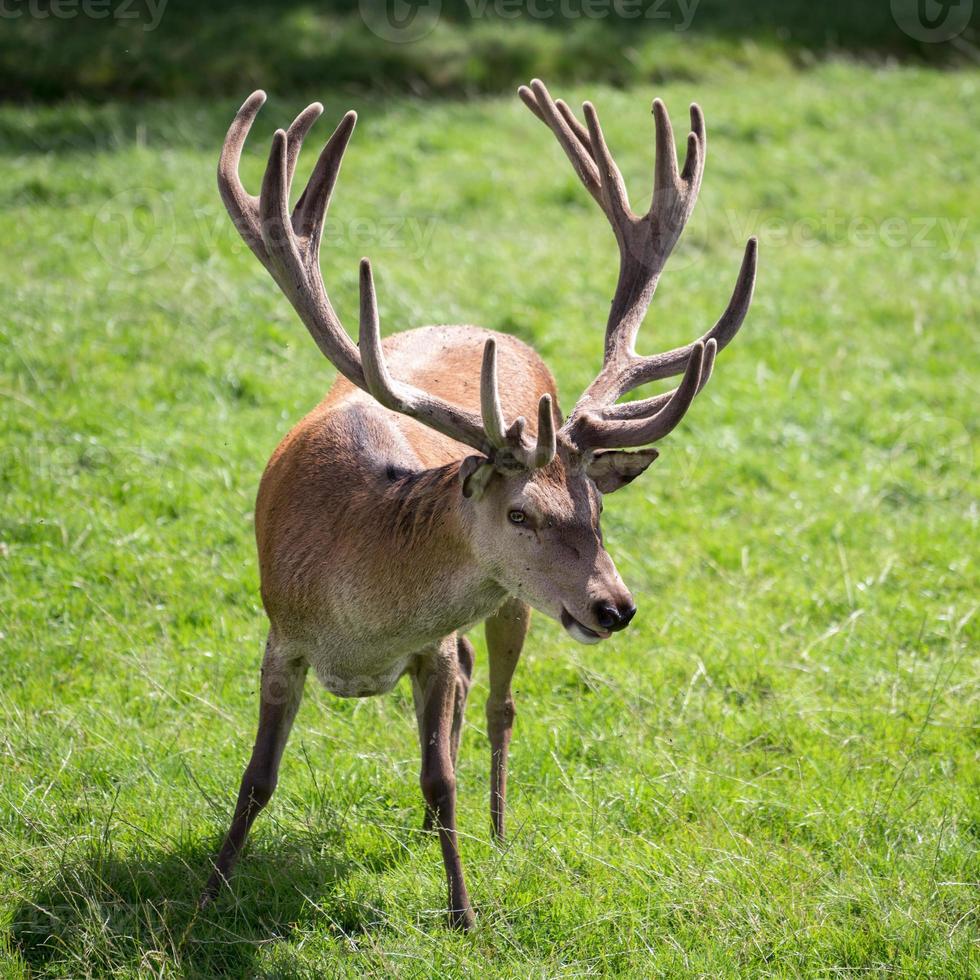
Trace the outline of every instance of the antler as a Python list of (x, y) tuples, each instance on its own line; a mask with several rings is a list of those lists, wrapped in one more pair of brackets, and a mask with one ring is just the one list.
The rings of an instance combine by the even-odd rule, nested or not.
[[(582, 124), (563, 100), (553, 100), (545, 85), (537, 79), (519, 89), (520, 98), (553, 132), (580, 179), (607, 216), (621, 251), (619, 276), (606, 327), (603, 367), (576, 405), (561, 432), (580, 449), (646, 445), (667, 435), (679, 422), (710, 376), (716, 352), (728, 344), (741, 326), (751, 302), (757, 263), (757, 239), (748, 241), (736, 285), (727, 308), (713, 328), (694, 343), (657, 355), (642, 358), (634, 350), (635, 339), (657, 285), (661, 272), (694, 207), (702, 178), (706, 155), (706, 133), (702, 112), (695, 103), (690, 106), (691, 124), (684, 167), (679, 172), (670, 120), (664, 105), (658, 98), (653, 104), (656, 148), (653, 198), (648, 212), (639, 216), (632, 211), (623, 178), (607, 146), (593, 104), (583, 103), (586, 125)], [(617, 406), (619, 397), (647, 382), (682, 374), (681, 384), (672, 392)]]
[(522, 439), (526, 421), (521, 417), (508, 428), (503, 421), (497, 379), (495, 341), (486, 341), (481, 376), (481, 416), (391, 377), (383, 355), (375, 290), (370, 262), (363, 258), (360, 267), (360, 327), (357, 346), (351, 341), (327, 296), (319, 265), (319, 252), (326, 211), (357, 116), (352, 110), (345, 115), (325, 145), (304, 190), (291, 214), (288, 210), (289, 193), (303, 139), (324, 109), (316, 102), (301, 112), (286, 131), (277, 129), (258, 198), (243, 188), (238, 171), (242, 148), (256, 116), (267, 96), (258, 90), (245, 101), (228, 130), (218, 165), (218, 189), (236, 228), (293, 305), (325, 356), (353, 383), (369, 393), (384, 407), (412, 418), (499, 461), (531, 468), (545, 466), (555, 455), (555, 429), (550, 395), (544, 394), (539, 401), (536, 447), (530, 450)]

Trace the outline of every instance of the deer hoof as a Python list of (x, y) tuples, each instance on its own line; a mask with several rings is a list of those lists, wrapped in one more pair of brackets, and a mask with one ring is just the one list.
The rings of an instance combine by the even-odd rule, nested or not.
[(213, 876), (207, 883), (200, 896), (197, 903), (197, 909), (202, 910), (210, 906), (218, 896), (223, 880)]
[(449, 924), (452, 929), (464, 932), (472, 931), (475, 927), (476, 923), (474, 912), (470, 907), (463, 909), (451, 909), (449, 912)]

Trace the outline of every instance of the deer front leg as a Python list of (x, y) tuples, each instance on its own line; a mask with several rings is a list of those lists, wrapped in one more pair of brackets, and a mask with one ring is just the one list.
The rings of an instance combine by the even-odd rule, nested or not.
[[(475, 658), (475, 650), (467, 637), (459, 636), (457, 642), (457, 651), (459, 670), (456, 682), (453, 719), (450, 742), (451, 760), (455, 771), (465, 712), (465, 707), (470, 686)], [(422, 828), (426, 832), (433, 830), (434, 824), (434, 815), (432, 809), (426, 805)], [(425, 734), (422, 729), (422, 717), (417, 696), (416, 699), (416, 708), (419, 731), (420, 744), (424, 746)]]
[(511, 680), (517, 665), (530, 622), (530, 606), (515, 598), (510, 598), (484, 623), (489, 661), (490, 692), (486, 707), (488, 734), (492, 752), (490, 803), (492, 832), (499, 841), (504, 838), (508, 751), (515, 713), (515, 708), (511, 692)]
[(469, 929), (474, 925), (474, 915), (467, 895), (459, 852), (455, 818), (456, 786), (452, 747), (454, 722), (460, 667), (457, 639), (455, 634), (442, 642), (438, 648), (420, 658), (413, 673), (413, 691), (419, 723), (422, 761), (420, 782), (423, 794), (438, 833), (447, 877), (450, 924), (456, 928)]
[(289, 733), (302, 697), (307, 665), (303, 660), (289, 658), (276, 648), (276, 643), (270, 634), (262, 667), (259, 721), (258, 730), (251, 757), (242, 780), (232, 823), (221, 849), (214, 862), (214, 869), (199, 901), (199, 906), (204, 907), (214, 899), (234, 868), (252, 823), (270, 799), (277, 783), (279, 766)]

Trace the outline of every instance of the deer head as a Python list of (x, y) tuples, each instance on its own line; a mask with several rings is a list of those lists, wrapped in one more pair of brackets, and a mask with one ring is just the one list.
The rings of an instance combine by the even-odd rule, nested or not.
[[(750, 238), (729, 306), (711, 329), (691, 344), (652, 356), (638, 356), (633, 344), (665, 263), (695, 205), (705, 163), (706, 135), (701, 109), (692, 104), (685, 165), (679, 170), (669, 118), (662, 101), (653, 102), (656, 158), (651, 206), (641, 215), (631, 209), (623, 179), (611, 155), (591, 102), (583, 104), (584, 124), (538, 80), (519, 90), (523, 102), (551, 129), (585, 187), (607, 217), (619, 246), (619, 275), (606, 326), (603, 367), (564, 421), (548, 392), (541, 395), (535, 420), (505, 419), (500, 403), (497, 343), (488, 338), (483, 352), (479, 414), (392, 377), (382, 350), (377, 303), (370, 263), (362, 259), (360, 270), (360, 328), (357, 346), (350, 340), (326, 295), (318, 260), (322, 223), (357, 116), (349, 111), (327, 141), (308, 184), (290, 214), (287, 201), (302, 141), (323, 108), (315, 103), (303, 111), (287, 130), (276, 131), (259, 198), (246, 193), (237, 174), (242, 145), (265, 96), (257, 91), (243, 105), (228, 132), (219, 164), (219, 191), (240, 233), (289, 299), (325, 355), (341, 373), (391, 411), (406, 415), (474, 451), (460, 462), (456, 487), (475, 558), (500, 586), (560, 621), (578, 641), (593, 643), (628, 625), (635, 612), (633, 600), (603, 546), (599, 522), (603, 497), (638, 477), (659, 455), (651, 445), (672, 432), (709, 379), (717, 353), (732, 340), (749, 310), (756, 271), (757, 244)], [(618, 399), (645, 383), (680, 375), (682, 380), (673, 391), (626, 403)]]

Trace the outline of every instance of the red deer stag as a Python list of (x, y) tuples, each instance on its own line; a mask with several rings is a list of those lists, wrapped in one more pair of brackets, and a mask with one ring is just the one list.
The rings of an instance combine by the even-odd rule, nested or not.
[[(428, 326), (381, 339), (374, 283), (367, 259), (360, 264), (360, 326), (355, 346), (327, 297), (318, 261), (322, 224), (357, 115), (347, 112), (321, 152), (308, 184), (290, 213), (287, 201), (302, 142), (323, 107), (313, 103), (285, 130), (276, 131), (258, 198), (246, 192), (237, 173), (243, 144), (266, 95), (258, 90), (242, 105), (228, 132), (217, 169), (220, 194), (239, 232), (292, 304), (321, 350), (342, 375), (322, 402), (286, 436), (271, 458), (258, 490), (256, 521), (262, 597), (271, 624), (263, 662), (257, 738), (243, 777), (233, 819), (201, 901), (210, 901), (230, 874), (257, 813), (269, 802), (309, 665), (334, 695), (360, 697), (385, 693), (406, 673), (411, 677), (421, 746), (421, 785), (429, 824), (439, 835), (448, 883), (450, 921), (460, 928), (474, 924), (457, 841), (455, 763), (474, 655), (466, 631), (484, 620), (491, 686), (486, 712), (492, 756), (490, 807), (493, 834), (503, 836), (507, 755), (515, 712), (510, 687), (534, 607), (557, 620), (578, 642), (595, 644), (629, 625), (637, 608), (603, 545), (599, 522), (602, 498), (639, 476), (659, 454), (649, 446), (675, 428), (710, 375), (717, 351), (734, 338), (750, 306), (756, 268), (757, 242), (749, 240), (730, 304), (712, 329), (689, 345), (648, 357), (635, 354), (634, 341), (666, 261), (694, 206), (705, 164), (706, 136), (701, 110), (692, 104), (686, 159), (679, 171), (669, 117), (662, 101), (653, 102), (656, 146), (654, 195), (648, 212), (635, 214), (591, 103), (584, 103), (584, 124), (537, 79), (519, 93), (530, 110), (551, 129), (580, 179), (611, 223), (620, 252), (619, 276), (607, 323), (602, 368), (564, 422), (559, 411), (554, 380), (537, 353), (517, 339), (473, 326)], [(623, 404), (619, 397), (648, 382), (681, 375), (676, 390)]]

